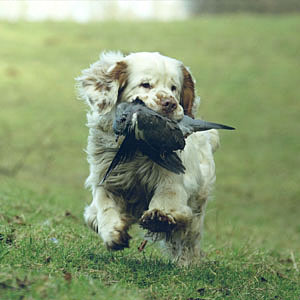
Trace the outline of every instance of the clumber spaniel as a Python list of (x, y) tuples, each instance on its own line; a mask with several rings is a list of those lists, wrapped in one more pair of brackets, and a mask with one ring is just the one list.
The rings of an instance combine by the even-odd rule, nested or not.
[(93, 201), (85, 210), (84, 216), (87, 224), (100, 235), (108, 249), (119, 250), (129, 246), (130, 236), (127, 232), (133, 223), (139, 222), (142, 227), (148, 230), (148, 235), (153, 238), (162, 240), (174, 261), (184, 265), (199, 261), (201, 255), (200, 246), (206, 204), (215, 180), (215, 167), (213, 153), (219, 145), (218, 132), (214, 130), (194, 133), (187, 137), (185, 149), (178, 153), (186, 169), (184, 174), (175, 174), (161, 167), (139, 152), (132, 161), (118, 165), (102, 185), (99, 184), (116, 153), (119, 146), (112, 129), (113, 120), (117, 103), (130, 102), (138, 98), (153, 110), (171, 119), (178, 121), (182, 119), (184, 114), (191, 116), (197, 111), (199, 99), (195, 94), (194, 81), (190, 72), (180, 61), (155, 53), (141, 52), (125, 56), (118, 52), (106, 52), (101, 55), (99, 60), (82, 72), (81, 76), (77, 78), (79, 92), (90, 108), (87, 114), (89, 133), (87, 150), (90, 174), (86, 181), (86, 186), (92, 189)]

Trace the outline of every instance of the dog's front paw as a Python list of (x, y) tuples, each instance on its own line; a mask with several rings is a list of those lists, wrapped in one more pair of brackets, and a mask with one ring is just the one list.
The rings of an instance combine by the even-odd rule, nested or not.
[(102, 239), (105, 241), (106, 247), (110, 250), (122, 250), (125, 248), (129, 248), (129, 241), (131, 238), (131, 237), (128, 233), (126, 226), (121, 226), (123, 227), (118, 227), (113, 229), (113, 231), (109, 232), (109, 234), (104, 238)]
[(125, 217), (120, 217), (119, 212), (114, 209), (110, 209), (100, 213), (96, 206), (90, 206), (86, 207), (84, 215), (85, 220), (88, 225), (96, 232), (100, 235), (104, 242), (106, 246), (109, 250), (122, 250), (125, 248), (129, 248), (129, 241), (131, 237), (128, 233), (128, 231), (130, 224), (129, 220)]
[(90, 205), (85, 208), (84, 217), (86, 224), (93, 230), (97, 233), (98, 233), (98, 229), (97, 212), (97, 208), (94, 206)]
[(173, 230), (176, 226), (176, 221), (172, 215), (171, 214), (167, 214), (157, 209), (152, 209), (154, 210), (147, 211), (144, 213), (140, 220), (140, 224), (143, 228), (148, 230), (152, 232), (169, 232)]

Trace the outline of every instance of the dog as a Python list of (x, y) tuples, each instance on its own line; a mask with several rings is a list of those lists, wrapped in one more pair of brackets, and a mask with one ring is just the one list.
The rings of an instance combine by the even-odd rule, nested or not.
[(185, 174), (176, 174), (163, 168), (138, 151), (133, 160), (120, 164), (110, 175), (103, 184), (99, 184), (118, 150), (120, 142), (116, 141), (113, 129), (113, 121), (117, 105), (123, 102), (131, 102), (138, 98), (148, 107), (171, 120), (180, 121), (185, 115), (194, 117), (200, 103), (200, 98), (196, 96), (194, 80), (190, 71), (182, 62), (155, 52), (140, 52), (124, 55), (119, 52), (105, 52), (100, 55), (100, 59), (82, 72), (80, 76), (76, 78), (79, 95), (88, 105), (87, 124), (89, 131), (87, 151), (90, 172), (85, 185), (92, 190), (93, 202), (85, 208), (84, 219), (93, 230), (99, 234), (107, 248), (111, 250), (121, 250), (129, 246), (130, 237), (128, 230), (132, 224), (138, 223), (148, 231), (148, 237), (157, 240), (161, 240), (173, 260), (182, 266), (200, 262), (202, 254), (200, 246), (203, 228), (205, 209), (216, 179), (213, 154), (219, 146), (218, 132), (214, 129), (191, 134), (185, 139), (186, 144), (184, 150), (177, 152), (185, 167)]

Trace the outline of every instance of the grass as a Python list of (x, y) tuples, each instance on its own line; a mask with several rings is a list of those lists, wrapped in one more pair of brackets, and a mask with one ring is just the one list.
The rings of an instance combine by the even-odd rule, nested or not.
[[(0, 299), (249, 299), (300, 299), (300, 265), (299, 180), (300, 147), (299, 138), (300, 125), (299, 118), (299, 69), (300, 25), (299, 16), (240, 16), (203, 17), (185, 22), (163, 23), (96, 23), (81, 25), (70, 23), (0, 23), (0, 86), (1, 92), (0, 131)], [(84, 104), (75, 100), (74, 79), (82, 70), (97, 59), (99, 52), (105, 49), (121, 50), (125, 52), (140, 51), (157, 51), (184, 61), (192, 70), (202, 102), (198, 115), (210, 120), (232, 125), (238, 128), (237, 132), (221, 133), (222, 146), (215, 156), (217, 168), (217, 184), (212, 202), (208, 206), (203, 248), (207, 255), (201, 265), (180, 269), (168, 261), (156, 244), (149, 244), (141, 254), (136, 249), (144, 237), (137, 228), (130, 248), (122, 252), (109, 253), (95, 234), (85, 227), (82, 216), (83, 208), (91, 199), (90, 193), (82, 187), (88, 171), (84, 150), (87, 136)]]

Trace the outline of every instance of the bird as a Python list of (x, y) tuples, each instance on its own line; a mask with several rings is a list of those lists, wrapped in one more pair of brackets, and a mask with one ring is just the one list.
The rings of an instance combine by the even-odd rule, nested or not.
[(156, 112), (149, 108), (138, 97), (134, 101), (121, 103), (116, 107), (115, 116), (113, 122), (113, 130), (116, 136), (116, 142), (121, 135), (125, 137), (99, 185), (103, 184), (112, 171), (121, 163), (127, 162), (132, 160), (138, 150), (144, 155), (148, 156), (152, 161), (164, 168), (176, 174), (185, 173), (185, 168), (179, 156), (175, 151), (184, 149), (185, 145), (185, 138), (194, 132), (212, 129), (219, 129), (234, 130), (235, 128), (225, 125), (192, 118), (186, 115), (179, 121), (172, 120)]

